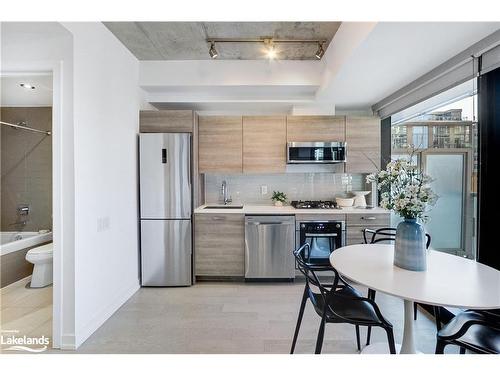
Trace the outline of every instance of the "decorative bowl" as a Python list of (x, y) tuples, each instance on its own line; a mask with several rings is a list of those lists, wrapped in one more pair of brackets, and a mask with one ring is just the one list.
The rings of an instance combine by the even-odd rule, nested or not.
[(335, 200), (338, 206), (341, 207), (352, 207), (354, 203), (354, 198), (344, 198), (336, 197)]

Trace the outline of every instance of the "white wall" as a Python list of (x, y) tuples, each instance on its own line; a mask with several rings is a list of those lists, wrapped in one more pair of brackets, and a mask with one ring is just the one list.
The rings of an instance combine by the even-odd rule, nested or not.
[(75, 188), (75, 343), (80, 345), (139, 288), (137, 201), (137, 148), (138, 116), (140, 105), (140, 95), (138, 87), (139, 61), (100, 23), (63, 23), (73, 35), (74, 69)]

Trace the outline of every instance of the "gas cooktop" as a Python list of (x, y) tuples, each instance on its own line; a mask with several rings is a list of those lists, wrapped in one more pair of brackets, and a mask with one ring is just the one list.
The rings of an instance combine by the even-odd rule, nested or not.
[(291, 204), (294, 208), (299, 209), (337, 209), (335, 202), (331, 201), (292, 201)]

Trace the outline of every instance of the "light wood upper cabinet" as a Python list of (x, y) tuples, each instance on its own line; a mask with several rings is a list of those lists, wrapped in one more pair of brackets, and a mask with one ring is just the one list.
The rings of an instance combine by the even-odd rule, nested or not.
[(244, 215), (234, 214), (195, 214), (195, 276), (244, 276)]
[(285, 116), (243, 116), (243, 173), (284, 173), (286, 166), (286, 120)]
[(301, 142), (324, 141), (345, 141), (345, 116), (287, 116), (287, 142)]
[(140, 111), (140, 132), (157, 132), (161, 133), (178, 132), (187, 132), (191, 133), (193, 131), (194, 117), (193, 111), (189, 110), (162, 110), (158, 111), (152, 110), (146, 110), (144, 111)]
[(376, 117), (346, 117), (346, 124), (347, 159), (346, 168), (346, 173), (369, 173), (374, 172), (380, 169), (381, 149), (380, 119)]
[(199, 173), (242, 173), (242, 138), (243, 134), (242, 127), (242, 116), (200, 116), (198, 119), (198, 165)]

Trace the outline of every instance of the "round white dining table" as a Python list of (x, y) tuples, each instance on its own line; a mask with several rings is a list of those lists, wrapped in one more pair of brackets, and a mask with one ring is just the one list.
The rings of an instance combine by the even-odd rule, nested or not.
[[(400, 268), (393, 264), (394, 246), (389, 244), (361, 244), (341, 247), (330, 254), (330, 263), (344, 277), (377, 291), (390, 295), (402, 298), (404, 302), (404, 330), (400, 353), (405, 354), (417, 353), (415, 343), (413, 312), (413, 302), (418, 302), (430, 305), (477, 309), (500, 309), (500, 272), (490, 267), (472, 260), (432, 250), (427, 251), (427, 271), (411, 271)], [(363, 352), (376, 352), (380, 349), (380, 345), (369, 345)]]

